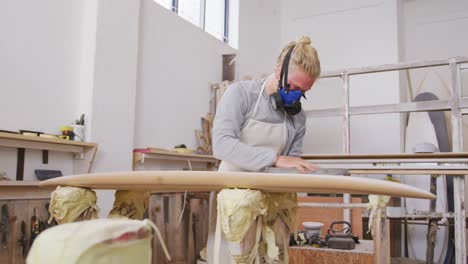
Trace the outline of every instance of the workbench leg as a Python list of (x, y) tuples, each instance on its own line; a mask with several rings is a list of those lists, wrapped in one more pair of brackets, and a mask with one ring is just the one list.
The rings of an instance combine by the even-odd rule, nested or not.
[(463, 264), (467, 263), (466, 244), (466, 222), (465, 199), (465, 175), (459, 175), (454, 177), (454, 214), (455, 246), (455, 252), (456, 264)]
[(390, 264), (390, 242), (389, 240), (390, 236), (389, 225), (389, 221), (386, 217), (386, 207), (377, 210), (374, 222), (374, 238), (373, 236), (374, 242), (374, 264)]

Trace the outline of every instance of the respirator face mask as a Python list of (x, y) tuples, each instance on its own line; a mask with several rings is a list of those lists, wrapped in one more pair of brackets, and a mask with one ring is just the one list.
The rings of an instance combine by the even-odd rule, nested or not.
[(277, 92), (271, 94), (272, 102), (273, 106), (275, 110), (284, 112), (287, 114), (292, 116), (297, 114), (302, 110), (300, 101), (301, 97), (305, 97), (303, 91), (299, 90), (290, 90), (290, 85), (288, 82), (288, 71), (291, 55), (295, 47), (295, 45), (289, 49), (283, 61), (280, 74), (280, 78), (278, 86), (279, 88)]

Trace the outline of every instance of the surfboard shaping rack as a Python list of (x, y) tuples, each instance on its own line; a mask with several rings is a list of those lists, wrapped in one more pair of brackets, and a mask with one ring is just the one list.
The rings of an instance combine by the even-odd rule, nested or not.
[[(323, 73), (320, 79), (333, 78), (341, 78), (343, 96), (342, 105), (335, 108), (313, 110), (305, 111), (308, 118), (317, 117), (342, 117), (342, 153), (346, 154), (350, 154), (350, 116), (363, 115), (418, 112), (433, 111), (445, 111), (450, 113), (450, 118), (452, 127), (451, 131), (452, 147), (452, 164), (466, 166), (466, 160), (459, 155), (463, 155), (463, 126), (462, 121), (463, 115), (468, 114), (468, 97), (462, 97), (461, 88), (461, 70), (466, 68), (468, 61), (468, 57), (456, 57), (442, 60), (422, 61), (381, 65), (346, 69)], [(450, 88), (451, 98), (447, 100), (409, 102), (390, 104), (362, 106), (350, 106), (350, 76), (386, 72), (423, 68), (438, 67), (447, 65), (450, 73)], [(465, 264), (467, 257), (466, 242), (465, 180), (467, 173), (463, 173), (450, 175), (453, 177), (453, 185), (454, 207), (453, 213), (455, 234), (455, 262), (458, 264)], [(376, 160), (376, 164), (380, 164), (385, 163), (385, 160), (380, 160), (376, 157), (367, 156), (369, 157), (358, 157), (363, 159)], [(345, 220), (350, 220), (350, 213), (348, 209), (345, 209)], [(344, 195), (345, 204), (350, 202), (350, 195)], [(321, 159), (333, 159), (333, 155), (330, 155)], [(409, 157), (405, 157), (405, 162), (412, 159)], [(304, 155), (304, 157), (308, 157), (312, 159), (311, 155)], [(441, 157), (446, 161), (450, 157)], [(342, 162), (346, 159), (342, 157)], [(367, 174), (371, 174), (368, 170)]]

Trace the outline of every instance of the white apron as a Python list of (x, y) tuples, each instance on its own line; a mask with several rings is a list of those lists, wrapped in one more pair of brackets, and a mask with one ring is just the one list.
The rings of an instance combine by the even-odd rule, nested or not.
[[(280, 154), (285, 147), (287, 135), (286, 124), (286, 113), (285, 115), (283, 123), (273, 124), (255, 120), (256, 113), (265, 88), (266, 81), (264, 81), (260, 92), (256, 102), (252, 116), (247, 122), (244, 128), (241, 129), (240, 138), (241, 142), (251, 146), (269, 148)], [(207, 243), (208, 263), (213, 264), (215, 231), (217, 211), (217, 206), (216, 193), (211, 191), (210, 198), (209, 234)], [(221, 242), (220, 258), (223, 262), (231, 258), (229, 251), (229, 246), (227, 241), (223, 239)], [(219, 167), (218, 171), (248, 171), (225, 161), (222, 161)]]

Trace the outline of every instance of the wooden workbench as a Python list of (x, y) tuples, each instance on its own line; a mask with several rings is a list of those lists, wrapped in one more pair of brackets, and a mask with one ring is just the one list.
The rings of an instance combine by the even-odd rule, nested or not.
[(354, 263), (365, 264), (374, 264), (374, 248), (373, 241), (369, 240), (361, 240), (359, 244), (356, 244), (356, 248), (352, 250), (343, 250), (324, 248), (316, 248), (309, 246), (294, 246), (289, 248), (289, 262), (296, 264), (307, 264), (311, 263), (332, 264)]

